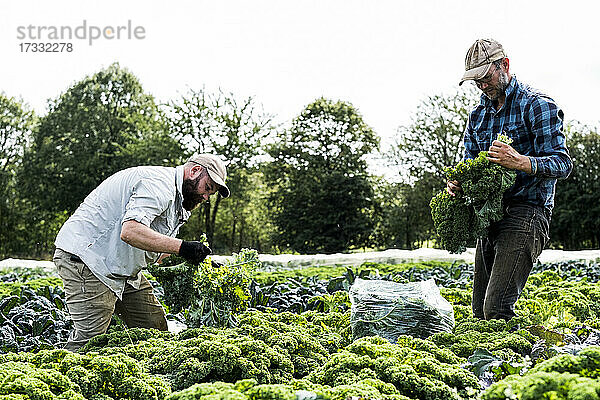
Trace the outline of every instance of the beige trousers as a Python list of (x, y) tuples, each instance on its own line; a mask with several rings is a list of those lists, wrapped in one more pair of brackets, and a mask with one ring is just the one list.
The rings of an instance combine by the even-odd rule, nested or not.
[(67, 307), (74, 324), (74, 328), (64, 349), (75, 351), (85, 344), (93, 337), (106, 332), (110, 323), (113, 313), (118, 314), (129, 328), (137, 327), (167, 330), (167, 324), (164, 310), (152, 291), (152, 286), (144, 276), (138, 290), (127, 283), (121, 300), (104, 284), (97, 278), (83, 262), (71, 260), (72, 254), (57, 248), (53, 260), (64, 285)]

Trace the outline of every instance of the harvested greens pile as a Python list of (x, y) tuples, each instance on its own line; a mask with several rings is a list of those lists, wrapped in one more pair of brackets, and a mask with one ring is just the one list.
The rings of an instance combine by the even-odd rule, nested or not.
[[(462, 190), (452, 196), (445, 189), (432, 198), (430, 204), (434, 226), (443, 248), (452, 253), (461, 253), (465, 251), (467, 245), (477, 238), (486, 236), (490, 224), (500, 220), (503, 215), (502, 200), (504, 192), (514, 184), (516, 177), (516, 172), (503, 167), (488, 160), (486, 151), (481, 151), (476, 158), (459, 162), (455, 167), (445, 169), (446, 178), (450, 181), (457, 181), (461, 183)], [(499, 135), (498, 140), (509, 145), (513, 140), (504, 135)]]
[(367, 336), (380, 336), (395, 344), (399, 336), (406, 335), (424, 339), (438, 332), (451, 332), (454, 326), (453, 306), (442, 297), (438, 288), (433, 280), (405, 283), (405, 284), (381, 280), (367, 280), (357, 279), (350, 289), (351, 309), (351, 323), (353, 340)]

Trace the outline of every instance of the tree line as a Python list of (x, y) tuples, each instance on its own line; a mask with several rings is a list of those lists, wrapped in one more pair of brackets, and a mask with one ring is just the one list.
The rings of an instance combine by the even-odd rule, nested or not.
[[(249, 246), (263, 252), (334, 252), (395, 247), (409, 249), (428, 244), (436, 245), (428, 203), (432, 196), (445, 185), (443, 167), (456, 164), (463, 154), (462, 136), (468, 112), (478, 100), (476, 90), (463, 90), (447, 95), (435, 95), (425, 99), (413, 113), (411, 123), (398, 128), (392, 147), (382, 151), (379, 137), (351, 103), (321, 98), (312, 101), (289, 124), (277, 124), (273, 115), (266, 113), (253, 97), (242, 99), (227, 91), (190, 90), (162, 104), (145, 91), (134, 74), (116, 64), (78, 81), (48, 103), (46, 115), (36, 115), (23, 101), (0, 93), (0, 258), (13, 257), (41, 258), (50, 256), (59, 227), (97, 185), (116, 171), (136, 165), (179, 165), (194, 153), (208, 152), (222, 155), (228, 161), (228, 184), (234, 196), (224, 201), (218, 195), (195, 210), (179, 236), (192, 240), (204, 232), (217, 252), (227, 254)], [(599, 182), (600, 138), (596, 129), (572, 123), (565, 129), (575, 166), (572, 176), (557, 185), (556, 205), (551, 227), (552, 247), (571, 249), (599, 247)], [(381, 166), (398, 171), (392, 179), (368, 171), (368, 157)]]

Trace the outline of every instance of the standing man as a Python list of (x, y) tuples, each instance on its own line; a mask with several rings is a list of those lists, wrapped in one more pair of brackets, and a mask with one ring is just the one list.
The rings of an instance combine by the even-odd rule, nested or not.
[(180, 228), (187, 220), (195, 207), (218, 191), (224, 199), (231, 194), (225, 183), (226, 171), (224, 163), (216, 156), (209, 154), (201, 154), (190, 158), (184, 165), (173, 167), (143, 166), (125, 169), (109, 177), (87, 196), (83, 202), (61, 228), (55, 241), (56, 249), (53, 260), (64, 285), (68, 310), (74, 323), (74, 329), (65, 348), (74, 352), (95, 335), (105, 333), (115, 310), (129, 327), (141, 327), (168, 330), (164, 310), (153, 294), (151, 285), (140, 271), (148, 264), (158, 261), (160, 254), (177, 254), (194, 264), (202, 262), (211, 252), (210, 248), (197, 241), (184, 241), (175, 238)]
[[(504, 217), (490, 226), (488, 236), (477, 241), (473, 290), (473, 314), (478, 319), (510, 319), (515, 316), (514, 305), (526, 283), (532, 267), (548, 240), (549, 226), (553, 206), (556, 180), (566, 178), (572, 170), (572, 163), (566, 145), (563, 130), (563, 112), (551, 98), (532, 89), (512, 76), (509, 70), (509, 61), (502, 46), (493, 39), (479, 39), (469, 48), (465, 61), (465, 72), (459, 84), (471, 79), (482, 92), (480, 102), (470, 114), (465, 130), (464, 141), (465, 148), (464, 159), (473, 159), (482, 151), (489, 150), (487, 160), (517, 171), (516, 183), (505, 192), (503, 201)], [(447, 190), (451, 195), (460, 190), (460, 182), (448, 181)], [(496, 140), (501, 133), (513, 139), (511, 146)]]

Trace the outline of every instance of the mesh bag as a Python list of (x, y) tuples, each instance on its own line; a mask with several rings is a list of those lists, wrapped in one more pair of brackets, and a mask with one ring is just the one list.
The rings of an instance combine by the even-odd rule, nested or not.
[(379, 280), (365, 280), (358, 278), (351, 287), (349, 292), (351, 303), (351, 325), (353, 340), (366, 336), (381, 336), (394, 344), (400, 335), (408, 335), (420, 338), (425, 338), (437, 332), (451, 332), (454, 327), (454, 315), (452, 305), (441, 296), (439, 289), (433, 279), (419, 282), (401, 283)]

